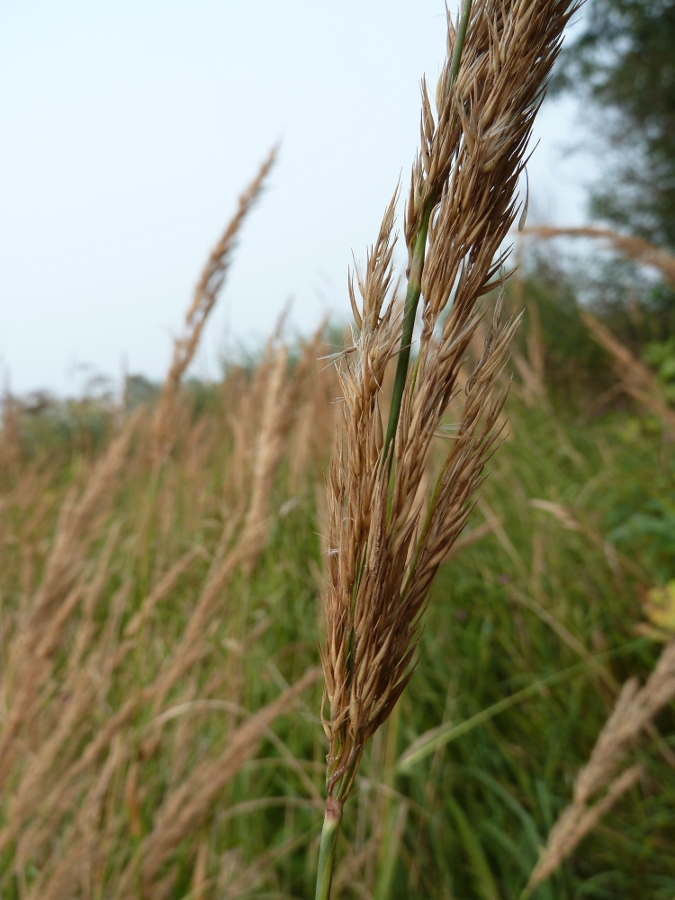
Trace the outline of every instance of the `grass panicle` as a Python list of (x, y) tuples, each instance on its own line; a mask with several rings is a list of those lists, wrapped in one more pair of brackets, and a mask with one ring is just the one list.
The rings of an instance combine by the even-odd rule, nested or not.
[[(329, 740), (326, 831), (332, 841), (333, 828), (353, 784), (366, 743), (389, 716), (413, 672), (421, 619), (434, 575), (463, 528), (500, 431), (498, 423), (505, 393), (497, 385), (516, 323), (500, 324), (501, 300), (497, 303), (481, 356), (465, 385), (463, 406), (444, 463), (428, 498), (424, 499), (424, 480), (432, 441), (458, 388), (458, 373), (481, 317), (479, 299), (499, 285), (507, 253), (501, 247), (516, 217), (518, 184), (532, 127), (566, 25), (577, 4), (564, 0), (536, 3), (523, 0), (506, 3), (465, 4), (460, 36), (449, 18), (447, 59), (437, 86), (435, 116), (424, 81), (422, 85), (421, 150), (414, 164), (405, 218), (405, 238), (409, 253), (408, 285), (402, 321), (393, 294), (394, 195), (363, 273), (357, 276), (361, 307), (350, 282), (350, 295), (359, 335), (340, 371), (345, 421), (334, 450), (329, 475), (328, 588), (326, 594), (326, 637), (322, 656), (326, 686), (324, 727)], [(387, 429), (383, 436), (381, 401), (385, 373), (398, 348), (399, 355)], [(413, 371), (407, 369), (418, 297), (422, 297), (422, 331)], [(321, 887), (316, 897), (328, 896)]]
[(256, 176), (240, 196), (237, 210), (210, 254), (194, 290), (193, 298), (185, 316), (183, 333), (176, 338), (171, 362), (153, 418), (153, 454), (155, 465), (159, 465), (168, 453), (175, 438), (171, 428), (174, 412), (173, 408), (178, 397), (180, 384), (197, 350), (204, 327), (214, 307), (230, 266), (238, 235), (245, 219), (261, 193), (268, 175), (277, 157), (278, 148), (274, 147), (262, 164)]
[[(523, 892), (523, 900), (531, 895), (539, 884), (549, 878), (620, 797), (637, 783), (644, 774), (642, 766), (634, 763), (616, 778), (616, 772), (631, 746), (651, 723), (658, 712), (675, 698), (675, 641), (671, 641), (664, 649), (655, 668), (641, 689), (637, 679), (630, 679), (623, 686), (612, 713), (599, 735), (588, 762), (577, 776), (572, 803), (562, 812), (551, 831), (546, 844)], [(606, 787), (606, 793), (591, 806), (591, 802)]]
[(675, 285), (675, 256), (666, 250), (637, 237), (620, 233), (610, 229), (588, 226), (563, 228), (545, 225), (523, 228), (523, 234), (528, 235), (540, 240), (551, 239), (557, 237), (570, 237), (591, 238), (603, 241), (626, 257), (640, 264), (654, 268), (668, 281)]
[(592, 336), (612, 357), (615, 371), (619, 378), (621, 387), (625, 392), (660, 419), (667, 432), (675, 434), (675, 412), (665, 396), (662, 388), (651, 369), (640, 360), (612, 334), (609, 328), (588, 311), (584, 310), (581, 315)]

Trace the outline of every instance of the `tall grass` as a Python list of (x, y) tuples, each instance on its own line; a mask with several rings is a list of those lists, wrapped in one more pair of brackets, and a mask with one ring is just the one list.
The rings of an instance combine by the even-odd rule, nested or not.
[[(407, 288), (402, 318), (391, 291), (395, 196), (386, 212), (364, 274), (358, 274), (360, 305), (349, 285), (358, 336), (339, 373), (344, 397), (344, 427), (333, 452), (329, 480), (329, 555), (325, 642), (322, 658), (325, 681), (324, 727), (329, 741), (326, 808), (317, 879), (317, 900), (328, 900), (342, 814), (367, 743), (390, 716), (414, 671), (421, 624), (435, 574), (463, 529), (503, 427), (501, 416), (506, 391), (497, 387), (516, 323), (500, 324), (501, 299), (497, 302), (481, 355), (465, 380), (462, 401), (458, 399), (458, 372), (483, 315), (479, 301), (506, 277), (495, 279), (509, 256), (501, 247), (517, 215), (517, 188), (533, 123), (567, 23), (577, 6), (568, 0), (471, 3), (465, 0), (456, 27), (448, 15), (448, 52), (436, 92), (435, 117), (423, 82), (420, 154), (414, 163), (405, 219), (405, 237), (408, 253)], [(451, 404), (457, 407), (447, 455), (433, 476), (428, 465), (432, 440)], [(386, 427), (383, 431), (381, 405), (386, 369), (398, 354)], [(421, 299), (422, 331), (414, 367), (409, 371), (414, 324)]]
[[(294, 708), (320, 674), (309, 653), (299, 647), (282, 666), (269, 662), (259, 640), (271, 622), (260, 608), (247, 606), (246, 583), (267, 545), (272, 519), (273, 487), (291, 447), (308, 469), (316, 450), (306, 430), (301, 444), (290, 436), (299, 418), (329, 413), (330, 377), (318, 362), (322, 345), (319, 333), (291, 360), (286, 346), (272, 338), (254, 373), (233, 369), (218, 389), (215, 414), (196, 418), (179, 386), (221, 285), (234, 238), (273, 160), (272, 154), (242, 198), (237, 214), (207, 262), (162, 392), (153, 411), (141, 407), (125, 419), (111, 411), (111, 439), (98, 455), (59, 458), (48, 445), (26, 463), (17, 404), (6, 403), (2, 453), (12, 464), (4, 499), (7, 558), (4, 567), (3, 662), (1, 674), (0, 783), (3, 789), (0, 888), (6, 896), (53, 898), (91, 896), (164, 898), (175, 894), (195, 852), (185, 850), (208, 821), (213, 803), (256, 750), (274, 722)], [(253, 698), (248, 696), (246, 659), (269, 663), (271, 683), (257, 679)], [(195, 856), (196, 889), (202, 891), (208, 857), (200, 838)], [(256, 866), (253, 882), (265, 871)]]
[[(226, 528), (235, 546), (251, 503), (264, 405), (278, 348), (270, 348), (252, 373), (232, 369), (217, 390), (217, 401), (195, 418), (188, 393), (181, 394), (178, 441), (151, 493), (150, 415), (137, 420), (126, 451), (73, 441), (72, 450), (15, 446), (17, 468), (4, 488), (0, 539), (3, 610), (3, 734), (15, 710), (16, 729), (3, 794), (1, 894), (10, 897), (161, 897), (310, 896), (316, 865), (326, 747), (319, 724), (319, 681), (298, 697), (291, 688), (318, 664), (316, 633), (324, 557), (319, 539), (323, 478), (336, 412), (333, 370), (321, 361), (293, 401), (295, 423), (268, 488), (265, 536), (254, 558), (236, 568), (211, 609), (197, 645), (185, 641), (189, 623), (222, 555)], [(367, 746), (343, 823), (333, 890), (338, 897), (513, 897), (523, 890), (556, 817), (572, 799), (572, 781), (586, 762), (625, 681), (651, 673), (660, 649), (638, 634), (644, 588), (675, 576), (667, 528), (675, 458), (656, 421), (632, 411), (579, 422), (560, 409), (527, 406), (517, 379), (510, 402), (510, 437), (495, 458), (482, 503), (470, 516), (467, 533), (483, 532), (438, 572), (416, 672), (395, 713)], [(655, 720), (664, 742), (648, 735), (636, 753), (646, 773), (533, 897), (672, 897), (675, 887), (670, 844), (675, 829), (673, 775), (666, 755), (674, 732), (670, 711)], [(16, 707), (17, 685), (9, 665), (32, 599), (43, 587), (55, 546), (68, 532), (76, 595), (64, 591), (29, 661), (38, 690), (35, 701)], [(173, 666), (180, 647), (192, 647), (186, 669), (156, 708), (157, 686)], [(94, 471), (102, 494), (68, 499), (70, 519), (63, 510), (69, 492), (94, 484)], [(301, 352), (291, 351), (284, 381), (294, 380)], [(177, 797), (191, 820), (178, 828)]]
[[(302, 692), (316, 682), (319, 672), (308, 653), (297, 650), (283, 667), (273, 666), (273, 682), (257, 682), (253, 715), (246, 708), (248, 694), (242, 660), (250, 653), (263, 665), (266, 655), (256, 642), (268, 623), (259, 609), (248, 609), (236, 584), (250, 572), (265, 549), (270, 526), (272, 485), (288, 447), (288, 434), (296, 413), (308, 402), (302, 356), (292, 371), (284, 348), (271, 347), (252, 380), (234, 371), (223, 388), (221, 414), (190, 425), (190, 409), (175, 409), (171, 431), (183, 437), (157, 477), (152, 458), (142, 452), (153, 438), (153, 421), (141, 411), (131, 417), (98, 460), (79, 462), (66, 490), (57, 490), (64, 474), (43, 459), (20, 474), (6, 497), (5, 528), (11, 528), (10, 554), (3, 567), (4, 593), (2, 694), (4, 713), (0, 729), (0, 772), (5, 806), (0, 845), (5, 855), (3, 892), (32, 898), (88, 895), (170, 897), (180, 873), (183, 841), (192, 839), (209, 815), (211, 804), (258, 746), (272, 722), (293, 708)], [(315, 343), (305, 352), (312, 359), (319, 355)]]
[[(216, 300), (237, 228), (266, 176), (266, 163), (208, 261), (163, 391), (155, 405), (130, 412), (106, 400), (77, 409), (4, 400), (0, 458), (0, 896), (18, 900), (190, 900), (309, 897), (315, 886), (329, 739), (322, 730), (318, 630), (325, 641), (322, 595), (334, 580), (336, 508), (327, 504), (324, 479), (334, 432), (364, 357), (363, 333), (383, 326), (373, 290), (387, 287), (388, 226), (364, 276), (360, 346), (347, 348), (341, 387), (321, 331), (300, 345), (287, 346), (278, 331), (250, 367), (232, 366), (198, 398), (182, 381), (206, 317)], [(549, 318), (539, 287), (524, 279), (505, 300), (529, 311), (514, 361), (508, 430), (476, 506), (469, 511), (461, 494), (451, 539), (438, 543), (425, 629), (416, 633), (419, 661), (411, 683), (388, 679), (386, 714), (358, 748), (359, 765), (349, 772), (350, 795), (335, 842), (333, 897), (573, 900), (578, 897), (671, 900), (675, 892), (675, 805), (672, 643), (663, 650), (645, 625), (652, 588), (675, 579), (675, 452), (666, 420), (644, 406), (597, 405), (592, 383), (567, 366), (565, 379), (585, 402), (567, 404), (553, 377), (562, 370), (560, 319)], [(395, 508), (420, 389), (444, 345), (432, 328), (408, 372), (382, 496)], [(467, 406), (447, 388), (448, 409), (430, 425), (424, 465), (409, 478), (408, 500), (447, 468), (447, 451)], [(465, 322), (451, 369), (466, 398), (498, 343), (474, 316)], [(385, 434), (364, 442), (364, 467), (381, 479)], [(391, 370), (372, 387), (386, 410), (394, 378)], [(478, 132), (469, 118), (458, 138), (470, 158)], [(494, 367), (489, 385), (498, 396), (511, 376)], [(409, 673), (405, 655), (387, 660), (389, 672)], [(497, 402), (488, 416), (491, 429), (503, 427)], [(432, 273), (442, 266), (435, 250), (424, 258)], [(393, 358), (400, 332), (393, 330), (387, 353)], [(432, 244), (445, 224), (431, 219)], [(384, 321), (396, 320), (396, 307), (385, 307)], [(605, 364), (602, 384), (615, 377)]]

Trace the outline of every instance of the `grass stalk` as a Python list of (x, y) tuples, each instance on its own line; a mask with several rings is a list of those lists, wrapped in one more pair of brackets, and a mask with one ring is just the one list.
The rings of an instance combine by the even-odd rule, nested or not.
[[(432, 195), (427, 201), (419, 230), (415, 236), (405, 301), (400, 350), (397, 363), (383, 456), (384, 460), (391, 470), (393, 455), (389, 456), (389, 450), (396, 434), (407, 375), (414, 327), (421, 290), (422, 276), (425, 260), (430, 216), (438, 200), (437, 196)], [(456, 35), (447, 87), (447, 92), (458, 77), (462, 51), (471, 14), (472, 0), (465, 0)]]
[(457, 31), (453, 52), (447, 89), (449, 90), (452, 85), (456, 80), (459, 72), (462, 52), (471, 15), (472, 0), (464, 0)]
[(426, 251), (429, 221), (433, 205), (430, 200), (426, 207), (421, 227), (415, 239), (412, 261), (405, 300), (400, 349), (395, 376), (387, 430), (384, 447), (383, 459), (391, 469), (393, 455), (389, 451), (396, 434), (407, 376), (414, 327), (421, 290), (421, 283)]
[(330, 796), (326, 803), (326, 808), (320, 841), (320, 845), (315, 900), (329, 900), (331, 888), (336, 848), (342, 816), (342, 804)]

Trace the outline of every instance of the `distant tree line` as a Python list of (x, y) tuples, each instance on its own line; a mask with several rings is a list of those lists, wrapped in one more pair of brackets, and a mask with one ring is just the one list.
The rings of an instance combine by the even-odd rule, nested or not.
[(599, 135), (607, 163), (601, 179), (591, 194), (591, 214), (624, 230), (675, 250), (675, 0), (588, 0), (580, 12), (582, 32), (564, 51), (558, 73), (552, 86), (554, 92), (574, 94), (590, 106), (596, 118), (595, 132)]

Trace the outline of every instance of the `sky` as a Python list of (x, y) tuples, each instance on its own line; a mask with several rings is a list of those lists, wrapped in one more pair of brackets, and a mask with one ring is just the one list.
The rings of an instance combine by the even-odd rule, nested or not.
[[(434, 89), (446, 49), (443, 0), (283, 0), (1, 0), (0, 11), (0, 377), (14, 394), (46, 389), (60, 396), (77, 394), (94, 372), (120, 383), (125, 372), (161, 380), (202, 264), (235, 208), (236, 200), (273, 144), (280, 143), (279, 158), (260, 201), (245, 223), (232, 268), (193, 368), (200, 377), (217, 377), (221, 359), (263, 341), (290, 300), (289, 332), (309, 332), (327, 312), (345, 321), (350, 314), (345, 280), (353, 257), (363, 260), (399, 178), (406, 187), (418, 137), (420, 79), (424, 72)], [(583, 124), (573, 101), (547, 103), (539, 116), (530, 171), (530, 220), (571, 226), (586, 221), (584, 186), (593, 174), (589, 157), (566, 152), (582, 138)]]

